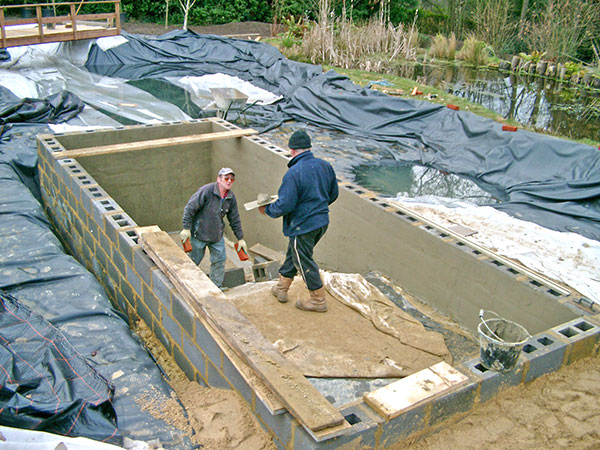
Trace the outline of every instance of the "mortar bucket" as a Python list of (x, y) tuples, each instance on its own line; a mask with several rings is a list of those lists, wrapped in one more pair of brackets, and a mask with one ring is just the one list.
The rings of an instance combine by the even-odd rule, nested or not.
[[(524, 344), (531, 336), (525, 328), (514, 322), (504, 319), (493, 312), (481, 310), (480, 315), (481, 322), (478, 326), (479, 339), (480, 345), (480, 356), (483, 367), (500, 372), (507, 372), (511, 370), (515, 367)], [(483, 318), (486, 312), (495, 315), (491, 318)]]

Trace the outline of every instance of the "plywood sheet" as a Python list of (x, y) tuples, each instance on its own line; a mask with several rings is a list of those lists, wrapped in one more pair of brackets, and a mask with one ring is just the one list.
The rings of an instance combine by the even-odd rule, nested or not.
[(468, 378), (445, 362), (441, 362), (431, 367), (425, 369), (370, 393), (364, 394), (364, 401), (382, 416), (389, 420), (418, 405), (434, 397), (449, 391), (466, 382)]

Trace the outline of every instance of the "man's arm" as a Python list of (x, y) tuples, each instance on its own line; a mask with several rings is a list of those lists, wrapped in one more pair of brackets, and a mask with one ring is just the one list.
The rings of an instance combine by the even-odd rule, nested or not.
[(234, 195), (231, 202), (231, 206), (227, 214), (228, 221), (230, 226), (236, 237), (239, 240), (243, 239), (243, 232), (236, 199)]
[(193, 219), (195, 215), (203, 206), (204, 202), (204, 198), (202, 195), (202, 191), (201, 188), (190, 197), (184, 209), (182, 221), (182, 228), (190, 230), (193, 224)]
[(284, 176), (278, 192), (278, 199), (266, 207), (264, 211), (267, 215), (273, 218), (284, 216), (294, 210), (296, 206), (298, 198), (298, 190), (295, 181), (288, 171)]
[(338, 184), (335, 173), (331, 167), (332, 177), (332, 179), (329, 192), (329, 202), (327, 203), (332, 204), (338, 197), (339, 193), (339, 189)]

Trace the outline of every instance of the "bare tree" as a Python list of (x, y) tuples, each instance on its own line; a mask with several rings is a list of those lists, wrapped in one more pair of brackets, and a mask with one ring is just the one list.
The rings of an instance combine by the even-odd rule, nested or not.
[(195, 4), (196, 0), (179, 0), (179, 2), (183, 10), (184, 14), (184, 18), (183, 29), (187, 31), (188, 16), (189, 12), (193, 6)]

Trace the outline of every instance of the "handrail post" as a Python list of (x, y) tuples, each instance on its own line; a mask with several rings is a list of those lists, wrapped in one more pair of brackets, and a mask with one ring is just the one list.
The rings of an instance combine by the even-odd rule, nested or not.
[(71, 2), (70, 7), (70, 14), (71, 18), (72, 26), (73, 39), (76, 40), (77, 34), (77, 30), (76, 17), (77, 13), (75, 9), (75, 4)]
[(36, 5), (36, 17), (38, 25), (39, 40), (40, 44), (44, 42), (44, 36), (42, 20), (42, 16), (41, 5)]
[(117, 0), (115, 3), (116, 24), (116, 26), (118, 35), (119, 34), (121, 33), (120, 13), (120, 0)]
[(1, 36), (2, 48), (6, 48), (6, 36), (5, 23), (4, 8), (0, 8), (0, 22), (1, 32), (0, 30)]

